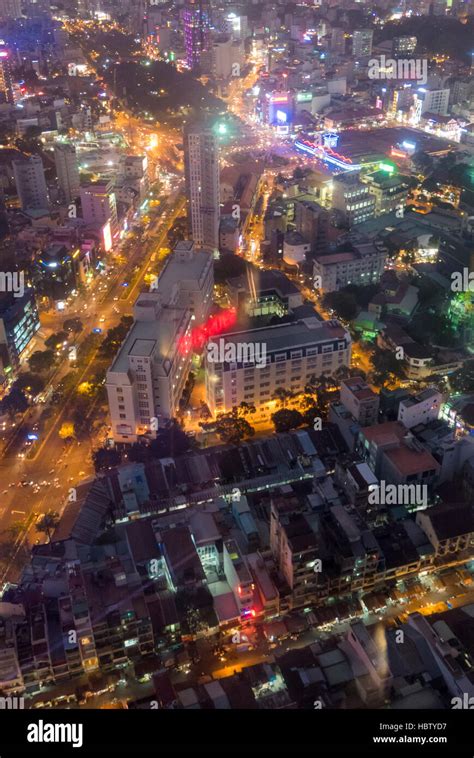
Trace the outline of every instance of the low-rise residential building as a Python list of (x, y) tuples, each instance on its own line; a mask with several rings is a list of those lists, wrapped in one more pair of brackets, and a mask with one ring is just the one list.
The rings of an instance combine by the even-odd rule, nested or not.
[(315, 286), (324, 292), (331, 292), (336, 291), (350, 284), (366, 285), (378, 282), (384, 270), (387, 254), (387, 249), (380, 245), (369, 242), (367, 243), (356, 243), (351, 250), (316, 256), (314, 262), (313, 271)]
[(362, 377), (351, 377), (341, 382), (340, 395), (340, 400), (358, 422), (362, 426), (369, 426), (377, 422), (378, 418), (379, 404), (380, 400), (378, 395), (374, 392)]
[(444, 556), (464, 551), (470, 552), (474, 546), (474, 515), (471, 505), (467, 503), (441, 504), (418, 512), (415, 519), (427, 536), (437, 555)]
[(442, 399), (442, 394), (434, 388), (428, 388), (420, 392), (400, 401), (398, 412), (398, 419), (408, 430), (420, 424), (425, 424), (438, 418)]
[(367, 462), (377, 477), (392, 484), (408, 484), (421, 483), (431, 486), (434, 482), (436, 475), (440, 468), (440, 464), (414, 437), (398, 420), (361, 428), (357, 444), (357, 450)]

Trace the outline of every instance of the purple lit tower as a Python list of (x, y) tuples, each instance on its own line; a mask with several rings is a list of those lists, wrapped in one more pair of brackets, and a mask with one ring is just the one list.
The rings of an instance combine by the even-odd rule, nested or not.
[(199, 69), (201, 64), (202, 54), (210, 50), (210, 5), (204, 0), (187, 0), (183, 13), (184, 29), (184, 39), (186, 54), (187, 64), (190, 69)]

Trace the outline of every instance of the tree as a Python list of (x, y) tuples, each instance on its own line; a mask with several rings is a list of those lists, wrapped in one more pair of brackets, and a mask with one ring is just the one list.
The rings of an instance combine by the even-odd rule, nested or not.
[(122, 457), (119, 451), (114, 448), (99, 448), (93, 452), (92, 456), (95, 469), (96, 472), (113, 468), (121, 463)]
[(280, 406), (284, 408), (286, 405), (287, 401), (294, 397), (293, 393), (289, 390), (282, 387), (278, 387), (273, 394), (273, 399), (279, 401)]
[(61, 439), (65, 440), (73, 438), (75, 433), (74, 425), (71, 421), (67, 421), (62, 424), (59, 431), (59, 435)]
[(100, 347), (100, 353), (102, 357), (112, 357), (116, 354), (125, 338), (133, 322), (133, 318), (128, 316), (123, 316), (119, 324), (116, 326), (108, 330), (107, 334)]
[(156, 438), (149, 443), (150, 454), (155, 458), (174, 457), (185, 453), (194, 448), (195, 444), (194, 439), (185, 433), (185, 432), (176, 420), (172, 420), (166, 427), (159, 429)]
[(238, 444), (245, 438), (255, 435), (255, 429), (249, 424), (247, 420), (229, 413), (220, 415), (216, 421), (209, 424), (201, 423), (202, 429), (209, 429), (213, 428), (223, 442)]
[(42, 378), (30, 372), (25, 372), (20, 374), (15, 382), (14, 381), (13, 387), (21, 391), (25, 391), (32, 396), (39, 394), (45, 387), (45, 383)]
[(470, 393), (474, 392), (474, 359), (470, 359), (464, 362), (462, 367), (453, 373), (449, 378), (449, 384), (454, 392), (465, 393)]
[(28, 402), (23, 392), (13, 387), (12, 388), (9, 393), (0, 403), (0, 407), (3, 413), (8, 413), (13, 418), (18, 413), (23, 413), (28, 407)]
[(48, 348), (52, 350), (58, 349), (63, 346), (63, 342), (67, 340), (68, 335), (64, 330), (59, 332), (51, 335), (46, 339), (44, 344)]
[(255, 414), (256, 412), (256, 408), (254, 404), (250, 404), (242, 400), (237, 409), (238, 416), (239, 415), (243, 417), (244, 417), (250, 414)]
[(52, 542), (51, 541), (52, 535), (57, 526), (59, 522), (59, 514), (54, 511), (47, 511), (36, 524), (36, 530), (39, 532), (46, 533), (48, 539), (48, 543)]
[(282, 409), (277, 411), (271, 416), (276, 432), (287, 432), (291, 429), (301, 426), (304, 422), (304, 417), (298, 410)]
[(68, 319), (63, 322), (63, 330), (70, 333), (77, 334), (83, 330), (83, 324), (80, 318), (71, 318), (73, 319)]
[(131, 462), (145, 463), (151, 459), (152, 455), (149, 444), (145, 442), (135, 442), (128, 448), (127, 453), (127, 459)]
[(338, 317), (339, 317), (345, 321), (351, 321), (356, 317), (358, 310), (357, 302), (353, 293), (341, 291), (336, 291), (334, 292), (326, 293), (323, 298), (323, 307), (329, 310), (334, 310)]
[(222, 253), (219, 259), (214, 262), (214, 277), (216, 283), (224, 283), (228, 280), (242, 275), (246, 273), (247, 263), (243, 258), (232, 253)]
[(74, 402), (74, 408), (72, 414), (72, 420), (76, 436), (84, 436), (90, 433), (92, 426), (92, 420), (90, 415), (91, 407), (91, 399), (87, 397), (76, 395)]
[(318, 404), (313, 404), (305, 409), (303, 416), (303, 424), (309, 426), (314, 427), (315, 421), (317, 419), (326, 420), (327, 416), (327, 406), (322, 406)]
[(358, 285), (354, 284), (349, 284), (339, 292), (342, 292), (353, 295), (358, 306), (363, 309), (367, 309), (368, 305), (379, 290), (379, 285), (377, 284)]
[(47, 350), (45, 351), (35, 351), (28, 360), (28, 365), (32, 373), (42, 373), (51, 369), (55, 362), (55, 353), (51, 350)]
[(402, 361), (398, 359), (393, 352), (376, 347), (372, 356), (373, 374), (374, 382), (382, 387), (392, 378), (400, 378), (404, 376)]

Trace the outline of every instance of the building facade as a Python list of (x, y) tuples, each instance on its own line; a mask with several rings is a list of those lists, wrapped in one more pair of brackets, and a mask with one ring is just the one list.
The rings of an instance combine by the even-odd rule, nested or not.
[(325, 292), (331, 292), (336, 291), (350, 284), (363, 285), (377, 283), (383, 273), (387, 256), (387, 249), (382, 246), (371, 243), (365, 243), (357, 246), (351, 251), (318, 256), (314, 259), (313, 271), (315, 286)]
[(37, 155), (32, 155), (28, 157), (23, 157), (12, 161), (13, 171), (18, 195), (22, 210), (47, 210), (49, 206), (48, 195), (43, 163), (41, 157)]
[[(242, 402), (271, 407), (273, 396), (278, 389), (286, 389), (296, 393), (302, 390), (312, 376), (332, 375), (340, 366), (350, 366), (351, 348), (351, 336), (336, 320), (322, 322), (314, 317), (291, 323), (248, 331), (223, 334), (209, 341), (205, 356), (206, 398), (212, 414), (229, 411)], [(210, 360), (210, 347), (213, 343), (225, 355), (235, 355), (235, 361), (214, 362)]]
[(161, 306), (158, 291), (140, 295), (134, 307), (134, 323), (107, 373), (106, 385), (113, 437), (115, 441), (131, 443), (136, 441), (140, 435), (155, 436), (162, 421), (175, 416), (190, 368), (192, 352), (182, 348), (191, 331), (191, 311), (180, 308)]
[(215, 252), (218, 248), (219, 242), (220, 200), (219, 177), (219, 154), (217, 138), (212, 129), (205, 125), (197, 125), (186, 128), (184, 136), (184, 147), (186, 190), (188, 209), (188, 218), (193, 240), (196, 246)]
[(80, 195), (80, 181), (76, 149), (74, 145), (66, 143), (57, 143), (54, 147), (54, 155), (59, 188), (61, 193), (61, 198), (64, 202), (69, 203)]

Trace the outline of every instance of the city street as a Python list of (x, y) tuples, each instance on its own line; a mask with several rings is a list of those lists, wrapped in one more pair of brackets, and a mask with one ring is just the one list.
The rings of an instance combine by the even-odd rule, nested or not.
[[(94, 473), (91, 457), (94, 440), (65, 442), (59, 436), (58, 431), (68, 406), (66, 402), (54, 407), (45, 438), (40, 441), (32, 459), (17, 457), (23, 428), (16, 429), (14, 439), (0, 461), (0, 485), (4, 490), (0, 495), (0, 532), (6, 532), (12, 524), (25, 523), (31, 513), (44, 513), (51, 509), (60, 511), (66, 502), (69, 489), (83, 479)], [(148, 242), (143, 246), (136, 243), (132, 254), (118, 270), (108, 275), (106, 291), (89, 297), (85, 314), (82, 309), (77, 313), (89, 327), (95, 326), (99, 314), (105, 320), (100, 322), (103, 333), (120, 321), (121, 316), (130, 314), (138, 292), (143, 288), (143, 280), (149, 269), (158, 274), (163, 261), (152, 265), (152, 256), (166, 244), (167, 234), (184, 207), (184, 199), (175, 191), (168, 199), (167, 219), (163, 222), (159, 217), (148, 230)], [(71, 394), (94, 373), (98, 351), (94, 351), (88, 363), (82, 368)], [(125, 288), (121, 285), (136, 265), (141, 265), (133, 286)], [(4, 572), (0, 581), (13, 581), (18, 578), (19, 567), (15, 566)], [(69, 371), (67, 358), (55, 374), (54, 385)], [(27, 423), (34, 423), (44, 410), (44, 406), (35, 406)], [(31, 523), (27, 537), (30, 546), (40, 537)], [(33, 490), (33, 485), (19, 486), (22, 481), (37, 483), (45, 482), (36, 494)], [(91, 332), (87, 325), (82, 334), (82, 340)]]

